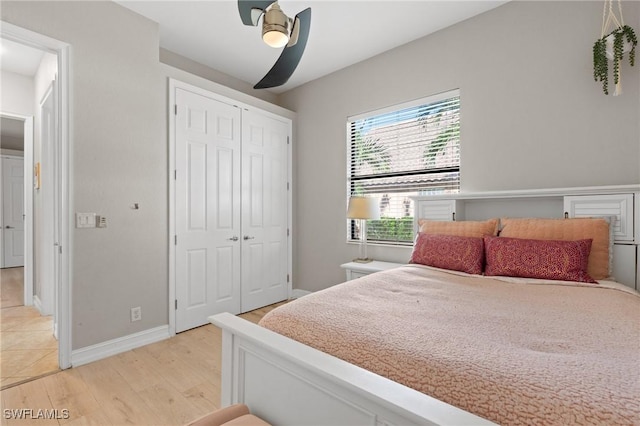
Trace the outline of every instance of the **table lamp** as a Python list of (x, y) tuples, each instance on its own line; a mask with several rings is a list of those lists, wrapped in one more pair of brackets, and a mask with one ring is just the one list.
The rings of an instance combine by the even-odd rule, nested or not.
[(379, 202), (378, 198), (359, 196), (352, 196), (349, 200), (347, 215), (347, 218), (352, 219), (356, 219), (360, 221), (360, 228), (359, 257), (353, 260), (354, 262), (363, 263), (368, 263), (372, 261), (367, 255), (367, 220), (375, 219), (379, 219)]

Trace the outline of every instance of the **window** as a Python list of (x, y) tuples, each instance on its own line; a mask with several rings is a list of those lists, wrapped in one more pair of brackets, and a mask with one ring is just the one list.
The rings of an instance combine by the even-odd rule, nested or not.
[[(459, 89), (408, 103), (348, 118), (347, 127), (348, 151), (348, 194), (374, 196), (380, 199), (380, 220), (368, 220), (367, 239), (371, 241), (396, 244), (411, 243), (413, 239), (413, 202), (410, 197), (418, 195), (459, 192), (460, 182), (460, 104)], [(348, 220), (348, 240), (359, 240), (358, 221)]]

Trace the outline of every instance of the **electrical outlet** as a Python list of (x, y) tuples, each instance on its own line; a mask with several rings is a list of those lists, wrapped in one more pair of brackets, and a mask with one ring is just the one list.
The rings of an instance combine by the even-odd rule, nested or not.
[(141, 307), (133, 307), (135, 308), (131, 308), (131, 313), (130, 311), (131, 318), (131, 322), (140, 321), (142, 317), (141, 312)]

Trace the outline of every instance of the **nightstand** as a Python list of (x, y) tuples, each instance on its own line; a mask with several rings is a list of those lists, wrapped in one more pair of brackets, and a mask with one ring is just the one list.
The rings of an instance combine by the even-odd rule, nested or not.
[(377, 272), (398, 267), (404, 265), (400, 263), (385, 262), (381, 261), (371, 261), (373, 262), (365, 263), (351, 262), (340, 265), (342, 266), (340, 267), (346, 270), (346, 275), (347, 281), (371, 274)]

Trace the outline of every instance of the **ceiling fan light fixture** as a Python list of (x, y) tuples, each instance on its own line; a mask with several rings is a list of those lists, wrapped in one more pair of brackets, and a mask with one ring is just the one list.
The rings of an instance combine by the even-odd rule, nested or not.
[(266, 11), (264, 15), (262, 33), (263, 41), (271, 47), (280, 48), (284, 46), (289, 42), (290, 24), (290, 19), (283, 13), (278, 4), (275, 1)]
[(287, 82), (300, 62), (308, 40), (311, 18), (311, 8), (309, 7), (296, 14), (294, 18), (287, 17), (280, 8), (277, 1), (269, 0), (237, 0), (240, 19), (244, 25), (258, 27), (261, 16), (263, 18), (262, 27), (262, 35), (264, 42), (270, 46), (283, 48), (279, 57), (272, 67), (262, 79), (254, 85), (254, 89), (263, 89), (281, 86)]
[(275, 48), (280, 48), (284, 46), (288, 43), (289, 39), (288, 35), (278, 30), (271, 30), (269, 31), (263, 32), (263, 41), (269, 46)]

